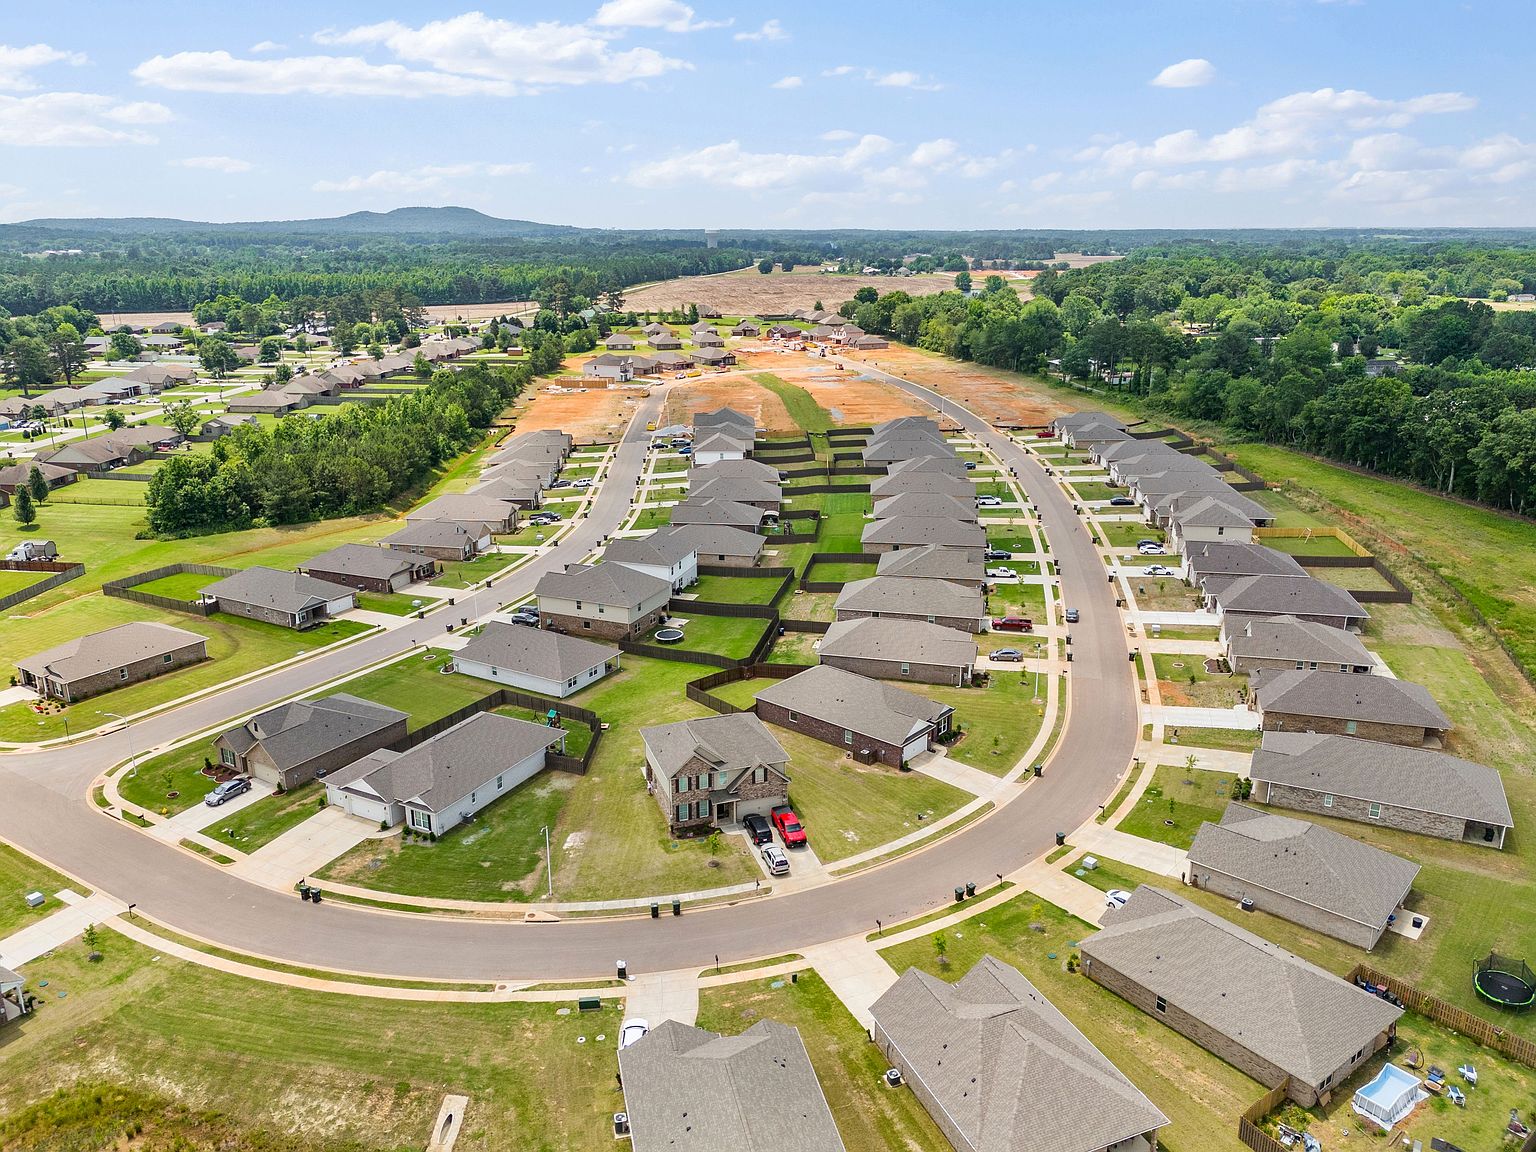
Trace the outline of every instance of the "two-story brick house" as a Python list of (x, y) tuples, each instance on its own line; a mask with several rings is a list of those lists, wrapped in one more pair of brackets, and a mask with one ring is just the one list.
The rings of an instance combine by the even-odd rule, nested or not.
[(647, 786), (667, 818), (671, 836), (704, 834), (754, 813), (764, 815), (787, 800), (789, 783), (787, 768), (789, 756), (757, 717), (747, 712), (671, 723), (640, 730), (645, 750)]

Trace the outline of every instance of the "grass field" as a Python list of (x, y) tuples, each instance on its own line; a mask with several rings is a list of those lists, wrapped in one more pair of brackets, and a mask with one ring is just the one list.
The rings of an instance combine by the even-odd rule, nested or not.
[(488, 695), (495, 687), (480, 680), (460, 675), (446, 675), (439, 672), (450, 654), (434, 649), (421, 653), (415, 653), (349, 681), (336, 690), (398, 709), (409, 714), (408, 727), (413, 731)]
[(233, 813), (206, 828), (203, 834), (248, 854), (255, 851), (319, 812), (325, 788), (319, 781), (312, 781), (286, 793), (267, 797)]
[(745, 1030), (759, 1019), (769, 1019), (798, 1028), (848, 1152), (947, 1152), (949, 1145), (910, 1089), (888, 1090), (880, 1083), (886, 1064), (851, 1014), (815, 972), (803, 972), (797, 982), (757, 980), (702, 991), (697, 1026), (731, 1036)]
[(1233, 778), (1230, 774), (1162, 765), (1156, 768), (1153, 779), (1136, 806), (1117, 826), (1121, 832), (1187, 849), (1203, 821), (1218, 822), (1230, 799)]
[(805, 389), (787, 383), (776, 375), (769, 373), (757, 373), (751, 378), (779, 397), (792, 420), (807, 433), (823, 433), (833, 426), (830, 416)]
[[(949, 747), (948, 755), (957, 761), (997, 775), (1007, 774), (1023, 755), (1038, 733), (1043, 720), (1044, 705), (1033, 704), (1035, 677), (1031, 674), (995, 670), (985, 688), (955, 688), (933, 685), (909, 685), (911, 689), (955, 708), (955, 723), (965, 731), (963, 738)], [(1043, 677), (1040, 691), (1046, 691)]]
[(1028, 617), (1038, 623), (1045, 622), (1045, 611), (1046, 607), (1044, 586), (1040, 584), (997, 582), (986, 596), (987, 613), (994, 617), (1017, 615)]
[(1169, 1118), (1172, 1124), (1158, 1134), (1168, 1147), (1183, 1152), (1229, 1152), (1240, 1147), (1235, 1136), (1238, 1115), (1264, 1091), (1257, 1083), (1080, 974), (1068, 973), (1064, 967), (1075, 943), (1093, 931), (1091, 926), (1026, 892), (945, 932), (947, 965), (941, 964), (931, 935), (881, 951), (897, 973), (915, 966), (948, 980), (956, 980), (986, 953), (1013, 964)]
[(1351, 549), (1335, 536), (1320, 531), (1310, 538), (1281, 536), (1256, 536), (1255, 541), (1273, 549), (1293, 555), (1346, 557), (1356, 555)]
[(189, 601), (196, 601), (199, 597), (201, 589), (216, 583), (221, 578), (193, 573), (177, 573), (134, 586), (133, 590), (149, 594)]
[(441, 563), (442, 572), (432, 583), (438, 587), (456, 589), (465, 589), (493, 575), (510, 564), (516, 558), (510, 555), (498, 553), (489, 553), (467, 561), (450, 561)]
[(1035, 541), (1027, 529), (1018, 525), (1006, 526), (1000, 525), (987, 527), (987, 542), (989, 548), (1005, 549), (1016, 554), (1025, 554), (1037, 552)]
[(0, 597), (7, 596), (36, 584), (47, 578), (51, 573), (30, 571), (6, 571), (0, 571)]
[(1262, 734), (1257, 730), (1193, 727), (1186, 726), (1173, 729), (1168, 729), (1167, 743), (1192, 747), (1244, 752), (1248, 752), (1258, 747)]
[[(141, 762), (118, 777), (117, 785), (119, 793), (126, 802), (148, 811), (172, 815), (202, 802), (204, 795), (214, 787), (212, 779), (202, 773), (205, 758), (218, 762), (211, 743), (199, 741), (158, 755)], [(168, 796), (172, 791), (179, 794), (175, 797)]]
[(1161, 543), (1166, 539), (1166, 533), (1161, 529), (1151, 527), (1143, 523), (1107, 522), (1099, 525), (1111, 548), (1118, 549), (1133, 547), (1142, 539), (1154, 539)]
[[(16, 931), (59, 910), (62, 906), (53, 896), (63, 888), (71, 888), (84, 896), (90, 893), (62, 876), (6, 844), (0, 842), (0, 940)], [(39, 890), (46, 898), (45, 904), (39, 909), (30, 909), (24, 900), (25, 894)]]
[(871, 563), (861, 563), (841, 562), (811, 565), (806, 577), (813, 582), (840, 582), (845, 583), (875, 576), (878, 561)]
[(701, 576), (696, 584), (687, 590), (687, 594), (703, 601), (722, 603), (767, 605), (771, 604), (782, 582), (782, 577), (739, 577)]

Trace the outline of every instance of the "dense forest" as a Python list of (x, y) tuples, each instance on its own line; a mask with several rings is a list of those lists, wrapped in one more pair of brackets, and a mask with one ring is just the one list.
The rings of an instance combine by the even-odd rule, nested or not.
[(1068, 271), (1044, 271), (1033, 280), (1033, 299), (1025, 300), (992, 275), (973, 298), (955, 293), (912, 299), (904, 293), (864, 294), (843, 308), (863, 328), (950, 355), (1010, 369), (1051, 370), (1116, 395), (1145, 412), (1223, 424), (1236, 435), (1283, 444), (1519, 512), (1536, 512), (1536, 311), (1502, 310), (1464, 296), (1504, 297), (1536, 289), (1536, 248), (1385, 244), (1289, 253), (1267, 247), (1147, 248), (1121, 260)]

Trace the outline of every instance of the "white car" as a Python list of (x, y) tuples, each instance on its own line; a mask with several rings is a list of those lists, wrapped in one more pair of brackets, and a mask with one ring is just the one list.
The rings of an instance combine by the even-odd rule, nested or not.
[(783, 851), (777, 845), (769, 844), (762, 849), (760, 854), (769, 873), (773, 876), (787, 875), (790, 870), (790, 861)]
[(1146, 575), (1157, 576), (1170, 576), (1175, 575), (1174, 570), (1165, 565), (1159, 564), (1152, 564), (1145, 567), (1144, 572)]
[(975, 498), (975, 505), (978, 507), (1000, 507), (1003, 503), (1002, 499), (994, 495), (980, 495)]
[(632, 1018), (624, 1021), (621, 1026), (618, 1045), (619, 1050), (623, 1050), (641, 1039), (649, 1030), (648, 1022), (640, 1018)]
[(1014, 569), (1004, 566), (989, 567), (985, 569), (985, 574), (988, 579), (1017, 579), (1017, 573)]
[(1131, 894), (1123, 890), (1111, 889), (1105, 893), (1106, 899), (1106, 908), (1113, 909), (1123, 908), (1131, 898)]
[(1156, 555), (1167, 555), (1166, 548), (1159, 544), (1143, 544), (1138, 546), (1138, 553), (1145, 556)]

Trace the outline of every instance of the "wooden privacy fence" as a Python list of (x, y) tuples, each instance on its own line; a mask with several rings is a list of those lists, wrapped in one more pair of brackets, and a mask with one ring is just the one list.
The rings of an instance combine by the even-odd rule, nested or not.
[(1294, 553), (1295, 559), (1305, 568), (1372, 569), (1390, 586), (1390, 592), (1379, 589), (1349, 590), (1358, 603), (1412, 603), (1413, 594), (1406, 584), (1377, 557), (1347, 533), (1337, 528), (1317, 529), (1260, 527), (1254, 529), (1255, 539), (1260, 542), (1273, 539), (1308, 540), (1321, 537), (1336, 540), (1353, 554), (1348, 556), (1314, 555)]
[(716, 576), (732, 578), (794, 577), (795, 569), (791, 567), (740, 567), (728, 565), (713, 565), (701, 563), (697, 565), (697, 571), (700, 576)]
[(0, 598), (0, 611), (4, 611), (83, 575), (86, 570), (84, 565), (79, 563), (69, 564), (53, 561), (0, 561), (0, 571), (32, 571), (50, 573), (44, 579)]
[(1536, 1067), (1536, 1043), (1472, 1013), (1434, 997), (1412, 985), (1377, 971), (1364, 964), (1358, 964), (1348, 976), (1353, 983), (1360, 980), (1385, 989), (1411, 1011), (1435, 1021), (1529, 1067)]
[(816, 581), (811, 579), (811, 573), (818, 564), (869, 564), (872, 576), (879, 559), (879, 554), (861, 553), (815, 553), (810, 557), (798, 585), (802, 591), (816, 593), (841, 591), (846, 581)]
[(194, 574), (220, 579), (235, 575), (237, 570), (219, 566), (191, 563), (179, 563), (160, 567), (102, 584), (102, 590), (105, 595), (161, 608), (207, 617), (218, 610), (217, 603), (188, 600), (139, 591), (136, 586), (149, 583), (167, 576), (183, 574)]
[(583, 757), (575, 757), (563, 753), (549, 752), (546, 759), (547, 767), (576, 774), (585, 774), (598, 747), (602, 733), (602, 723), (598, 714), (586, 709), (557, 700), (525, 693), (515, 689), (501, 688), (490, 692), (485, 696), (409, 733), (389, 746), (392, 751), (406, 752), (472, 716), (506, 706), (528, 709), (542, 716), (552, 709), (563, 719), (578, 723), (590, 729), (591, 739)]
[(806, 666), (782, 664), (754, 663), (713, 673), (685, 685), (685, 695), (691, 700), (722, 714), (732, 714), (740, 712), (752, 712), (754, 708), (744, 708), (730, 703), (710, 693), (710, 689), (743, 680), (761, 678), (784, 679), (806, 670)]
[(1289, 1082), (1288, 1078), (1248, 1107), (1240, 1117), (1238, 1135), (1243, 1144), (1256, 1152), (1289, 1152), (1283, 1144), (1259, 1127), (1264, 1117), (1281, 1105), (1287, 1097)]
[(1335, 539), (1356, 556), (1369, 559), (1373, 554), (1369, 549), (1362, 545), (1346, 532), (1336, 527), (1318, 529), (1306, 528), (1258, 527), (1254, 529), (1255, 537), (1261, 539), (1295, 539), (1308, 540), (1320, 537)]

